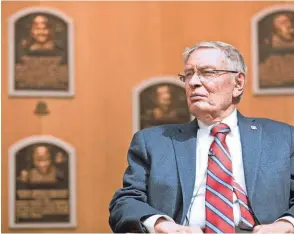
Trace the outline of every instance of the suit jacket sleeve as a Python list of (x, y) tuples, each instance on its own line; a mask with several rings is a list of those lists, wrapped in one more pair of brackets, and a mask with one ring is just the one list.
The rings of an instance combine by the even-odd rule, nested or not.
[(289, 127), (291, 128), (292, 146), (290, 162), (291, 162), (291, 170), (290, 187), (290, 194), (289, 207), (290, 207), (288, 211), (281, 216), (290, 216), (294, 217), (294, 127)]
[(116, 192), (109, 206), (110, 214), (109, 222), (113, 231), (122, 233), (129, 232), (147, 232), (142, 223), (144, 220), (152, 215), (159, 214), (165, 215), (148, 204), (148, 183), (150, 167), (150, 156), (147, 151), (144, 139), (143, 131), (139, 131), (134, 135), (128, 153), (128, 167), (125, 172), (123, 179), (123, 187)]

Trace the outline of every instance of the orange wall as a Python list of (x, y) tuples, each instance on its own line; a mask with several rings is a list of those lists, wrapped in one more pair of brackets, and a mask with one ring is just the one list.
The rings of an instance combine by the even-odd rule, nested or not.
[[(77, 153), (77, 218), (78, 224), (76, 229), (45, 229), (49, 232), (109, 232), (108, 221), (108, 204), (114, 192), (121, 184), (121, 178), (126, 165), (126, 153), (132, 134), (132, 108), (131, 91), (134, 86), (148, 78), (161, 75), (174, 75), (182, 71), (182, 61), (181, 54), (184, 48), (202, 40), (221, 40), (235, 45), (244, 55), (249, 67), (248, 86), (240, 106), (242, 113), (246, 115), (262, 116), (294, 124), (294, 96), (253, 96), (251, 89), (251, 36), (250, 21), (253, 15), (265, 7), (279, 3), (275, 2), (140, 2), (2, 2), (2, 164), (2, 232), (40, 232), (44, 230), (13, 230), (8, 228), (8, 148), (16, 141), (31, 135), (42, 134), (53, 135), (75, 146)], [(49, 116), (39, 117), (33, 113), (36, 104), (41, 98), (7, 98), (8, 80), (7, 47), (9, 42), (7, 38), (7, 19), (15, 12), (30, 6), (53, 7), (65, 13), (74, 20), (75, 54), (75, 79), (76, 93), (73, 99), (42, 98), (47, 102), (50, 112)]]

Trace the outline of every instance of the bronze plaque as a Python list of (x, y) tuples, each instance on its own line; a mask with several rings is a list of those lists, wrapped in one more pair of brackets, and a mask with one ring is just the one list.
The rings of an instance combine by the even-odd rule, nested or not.
[(174, 79), (159, 79), (156, 79), (156, 83), (152, 82), (152, 80), (150, 85), (144, 85), (144, 88), (139, 90), (137, 93), (137, 97), (133, 97), (139, 99), (138, 104), (139, 108), (134, 107), (136, 112), (139, 116), (138, 120), (138, 125), (139, 129), (134, 129), (134, 131), (150, 127), (155, 126), (166, 124), (175, 124), (189, 122), (191, 118), (187, 104), (186, 99), (185, 90), (182, 85), (181, 81), (176, 82)]
[(11, 48), (9, 52), (10, 62), (10, 95), (21, 96), (73, 96), (73, 81), (72, 60), (73, 62), (72, 45), (73, 41), (72, 34), (72, 26), (69, 20), (63, 15), (53, 11), (32, 8), (21, 13), (18, 13), (11, 17), (9, 23), (10, 36), (9, 40)]
[[(12, 169), (10, 181), (11, 191), (10, 190), (11, 208), (10, 221), (11, 227), (70, 227), (74, 226), (75, 214), (75, 189), (74, 180), (75, 166), (73, 149), (61, 144), (53, 139), (41, 137), (35, 137), (32, 142), (32, 138), (26, 139), (20, 143), (12, 147), (10, 151), (11, 162), (10, 169)], [(29, 143), (23, 144), (29, 140)]]
[(266, 10), (258, 14), (258, 16), (254, 18), (253, 23), (254, 47), (253, 53), (255, 57), (253, 69), (254, 75), (254, 92), (260, 94), (287, 94), (294, 93), (294, 5), (287, 7), (284, 6), (280, 7), (274, 7)]

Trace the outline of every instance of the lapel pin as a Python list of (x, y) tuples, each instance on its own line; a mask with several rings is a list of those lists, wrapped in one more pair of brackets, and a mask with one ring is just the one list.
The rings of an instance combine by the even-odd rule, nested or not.
[(251, 126), (252, 131), (253, 130), (257, 130), (257, 127), (255, 126)]

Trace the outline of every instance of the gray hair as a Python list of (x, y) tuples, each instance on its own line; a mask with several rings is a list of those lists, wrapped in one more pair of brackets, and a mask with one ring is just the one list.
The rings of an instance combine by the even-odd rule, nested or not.
[(184, 58), (184, 62), (186, 62), (193, 51), (197, 50), (199, 48), (212, 48), (219, 49), (224, 55), (224, 59), (229, 69), (244, 73), (246, 74), (247, 72), (247, 68), (242, 55), (235, 47), (229, 44), (223, 42), (217, 41), (203, 41), (191, 47), (185, 49), (185, 51), (183, 54)]

